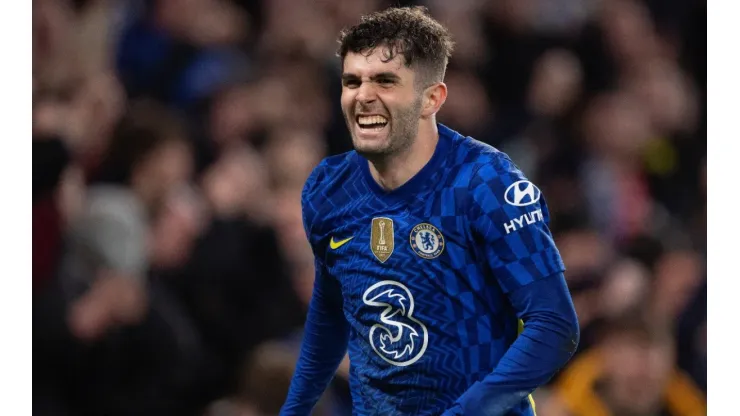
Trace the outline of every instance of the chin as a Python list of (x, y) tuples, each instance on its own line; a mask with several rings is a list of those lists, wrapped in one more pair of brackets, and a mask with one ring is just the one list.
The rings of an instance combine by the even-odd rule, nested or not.
[(372, 143), (372, 144), (355, 141), (353, 146), (356, 152), (365, 157), (368, 158), (384, 156), (390, 153), (388, 144)]

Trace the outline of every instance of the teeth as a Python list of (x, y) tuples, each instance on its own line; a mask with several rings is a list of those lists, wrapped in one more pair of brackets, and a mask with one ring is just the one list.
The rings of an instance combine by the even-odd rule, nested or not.
[(358, 123), (361, 125), (366, 125), (383, 124), (387, 123), (387, 119), (385, 117), (376, 115), (374, 116), (362, 116), (358, 117)]

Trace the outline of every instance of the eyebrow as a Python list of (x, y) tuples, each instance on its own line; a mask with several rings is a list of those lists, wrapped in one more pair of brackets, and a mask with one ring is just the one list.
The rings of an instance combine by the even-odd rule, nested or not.
[[(374, 81), (381, 79), (396, 81), (400, 79), (398, 75), (392, 72), (383, 72), (372, 75), (370, 78)], [(345, 73), (341, 75), (342, 81), (353, 81), (361, 78), (356, 75), (351, 73)]]

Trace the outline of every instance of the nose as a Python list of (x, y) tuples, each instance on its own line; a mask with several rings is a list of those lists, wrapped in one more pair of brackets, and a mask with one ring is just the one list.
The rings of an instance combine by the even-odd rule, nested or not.
[(363, 82), (359, 87), (357, 92), (356, 99), (359, 102), (364, 104), (373, 102), (375, 100), (376, 96), (372, 83), (367, 82)]

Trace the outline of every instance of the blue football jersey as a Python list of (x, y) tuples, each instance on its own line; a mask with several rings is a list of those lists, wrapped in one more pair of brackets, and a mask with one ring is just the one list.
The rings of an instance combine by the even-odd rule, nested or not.
[[(519, 325), (517, 316), (505, 294), (530, 283), (560, 273), (565, 269), (547, 225), (549, 220), (547, 207), (539, 189), (525, 177), (505, 153), (438, 124), (439, 142), (431, 160), (417, 175), (396, 190), (384, 191), (372, 178), (367, 161), (354, 151), (325, 159), (312, 173), (303, 191), (304, 225), (315, 255), (318, 276), (336, 283), (338, 303), (349, 328), (350, 383), (354, 414), (407, 415), (438, 415), (450, 407), (469, 387), (491, 373), (518, 335)], [(534, 415), (532, 398), (525, 398), (509, 414)]]

